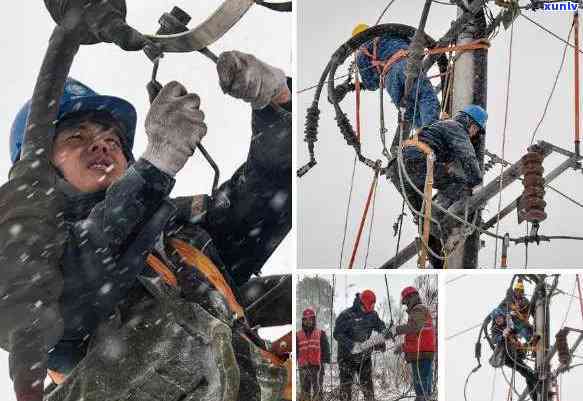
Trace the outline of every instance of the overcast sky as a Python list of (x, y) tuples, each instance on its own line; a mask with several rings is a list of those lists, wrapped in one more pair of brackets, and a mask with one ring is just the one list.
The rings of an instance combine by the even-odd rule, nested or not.
[[(464, 276), (450, 274), (445, 281), (455, 280), (446, 284), (445, 291), (441, 291), (445, 305), (446, 338), (480, 323), (499, 303), (504, 297), (513, 275), (487, 274)], [(479, 329), (475, 328), (467, 333), (445, 341), (445, 356), (442, 360), (445, 364), (445, 400), (450, 401), (464, 401), (463, 389), (465, 380), (470, 371), (477, 365), (474, 356), (474, 344), (477, 338)], [(508, 386), (500, 370), (496, 370), (487, 363), (492, 351), (484, 340), (482, 347), (482, 368), (471, 376), (468, 387), (467, 401), (478, 401), (506, 399)], [(583, 328), (582, 317), (578, 299), (565, 295), (558, 295), (552, 298), (550, 310), (551, 315), (551, 344), (553, 344), (555, 335), (564, 322), (565, 326), (579, 329)], [(583, 369), (579, 367), (562, 375), (562, 387), (560, 392), (562, 400), (576, 400), (581, 399), (580, 393), (583, 376)], [(561, 275), (558, 288), (570, 295), (574, 292), (575, 275)], [(580, 356), (574, 359), (573, 364), (582, 363), (583, 349), (581, 345), (576, 353)], [(533, 285), (525, 283), (526, 294), (530, 297), (533, 291)], [(567, 339), (571, 346), (575, 340), (576, 334), (571, 334)], [(510, 378), (511, 370), (505, 368), (506, 376)], [(492, 399), (491, 397), (493, 382), (496, 390)], [(520, 389), (524, 387), (523, 381), (519, 379)], [(555, 357), (553, 368), (557, 366)], [(569, 308), (569, 302), (573, 301)]]
[[(338, 267), (354, 156), (353, 148), (347, 146), (336, 125), (333, 110), (327, 102), (325, 88), (320, 103), (320, 118), (319, 139), (316, 145), (317, 166), (298, 181), (298, 267)], [(532, 132), (541, 116), (559, 66), (564, 45), (520, 16), (515, 23), (509, 112), (505, 157), (509, 161), (517, 161), (525, 153)], [(387, 2), (383, 0), (356, 2), (320, 1), (298, 1), (298, 89), (315, 85), (334, 50), (349, 38), (353, 27), (358, 23), (374, 24)], [(492, 43), (489, 53), (488, 78), (488, 107), (489, 117), (486, 143), (487, 149), (501, 156), (508, 56), (509, 31), (502, 30)], [(544, 139), (572, 151), (574, 137), (573, 108), (573, 53), (570, 49), (547, 115), (537, 134), (537, 139)], [(402, 198), (391, 184), (381, 177), (376, 202), (374, 224), (368, 266), (375, 268), (394, 256), (396, 247), (392, 226), (401, 210)], [(572, 224), (583, 219), (583, 210), (548, 190), (546, 196), (548, 219), (541, 224), (541, 234), (583, 235), (581, 224)], [(581, 243), (570, 240), (529, 246), (529, 267), (583, 267), (578, 251)], [(372, 178), (372, 170), (358, 162), (342, 267), (347, 266)], [(378, 93), (363, 92), (361, 110), (363, 153), (372, 159), (382, 159), (378, 130)], [(384, 23), (393, 22), (417, 26), (423, 4), (421, 0), (396, 0), (383, 19)], [(434, 3), (430, 10), (426, 32), (436, 39), (445, 33), (456, 14), (456, 7)], [(571, 22), (571, 13), (537, 11), (526, 14), (563, 37), (567, 36)], [(305, 110), (312, 104), (314, 89), (298, 95), (298, 166), (309, 160), (302, 132), (305, 121)], [(579, 201), (583, 200), (582, 173), (570, 170), (554, 181), (553, 185)], [(509, 232), (512, 237), (524, 236), (525, 226), (517, 224), (516, 214), (512, 213), (500, 222), (500, 235)], [(494, 241), (482, 235), (487, 245), (479, 254), (479, 267), (490, 268), (494, 267)], [(390, 142), (396, 125), (396, 110), (385, 95), (386, 125)], [(524, 246), (512, 245), (509, 252), (509, 262), (512, 267), (524, 267)], [(404, 224), (401, 247), (410, 243), (417, 233), (409, 212)], [(502, 207), (515, 199), (523, 189), (519, 182), (503, 192)], [(366, 227), (354, 267), (362, 268), (368, 237)], [(349, 94), (342, 105), (354, 123), (354, 96)], [(492, 217), (499, 206), (497, 197), (486, 206), (484, 219)], [(549, 158), (544, 164), (547, 172), (564, 160), (563, 156)], [(500, 165), (486, 174), (485, 183), (490, 182), (499, 171)], [(348, 62), (338, 70), (337, 76), (346, 71)], [(406, 266), (415, 267), (413, 258)], [(499, 9), (489, 2), (495, 13)]]
[[(368, 289), (373, 291), (376, 296), (376, 307), (387, 301), (387, 290), (385, 285), (384, 276), (376, 274), (343, 274), (335, 275), (334, 311), (337, 316), (344, 310), (353, 305), (356, 294)], [(399, 303), (401, 290), (407, 286), (413, 286), (417, 275), (409, 274), (399, 274), (395, 275), (391, 274), (388, 278), (388, 285), (391, 298), (393, 303)], [(332, 275), (324, 274), (318, 276), (332, 283)], [(298, 275), (298, 282), (302, 279), (303, 275)], [(393, 307), (397, 311), (398, 305), (394, 305)], [(315, 277), (315, 273), (308, 276)]]
[[(183, 54), (167, 54), (161, 62), (158, 78), (162, 83), (178, 80), (201, 97), (201, 108), (205, 114), (208, 131), (203, 143), (221, 169), (221, 181), (227, 179), (245, 161), (251, 136), (250, 119), (250, 108), (247, 104), (223, 94), (218, 84), (215, 66), (206, 58), (196, 53)], [(0, 99), (0, 126), (5, 134), (4, 140), (0, 145), (0, 176), (7, 178), (10, 165), (8, 136), (12, 120), (24, 102), (31, 96), (47, 43), (54, 24), (41, 1), (9, 1), (3, 5), (4, 22), (0, 28), (0, 46), (4, 55), (0, 70), (3, 77), (3, 87)], [(122, 97), (133, 103), (138, 112), (138, 125), (133, 153), (138, 157), (146, 147), (146, 137), (142, 127), (149, 106), (145, 86), (151, 75), (152, 64), (142, 52), (127, 53), (112, 45), (83, 46), (76, 57), (70, 75), (90, 86), (98, 92)], [(291, 62), (292, 53), (291, 31), (292, 19), (289, 13), (278, 13), (254, 5), (234, 28), (210, 48), (217, 54), (227, 50), (237, 50), (250, 53), (271, 64), (280, 67), (289, 75), (292, 71)], [(159, 0), (153, 1), (127, 0), (128, 22), (142, 32), (152, 33), (157, 30), (159, 17), (177, 5), (191, 14), (193, 20), (189, 26), (194, 26), (208, 17), (222, 2), (214, 0)], [(172, 196), (209, 193), (212, 182), (212, 171), (197, 151), (194, 156), (177, 176), (177, 181)], [(292, 241), (289, 235), (264, 268), (264, 274), (290, 272), (292, 268)], [(6, 353), (0, 351), (0, 399), (13, 401), (10, 382), (8, 378)]]

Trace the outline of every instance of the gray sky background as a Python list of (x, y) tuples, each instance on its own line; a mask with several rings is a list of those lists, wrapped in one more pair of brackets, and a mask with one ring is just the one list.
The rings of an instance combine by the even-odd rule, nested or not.
[[(219, 87), (214, 63), (196, 53), (183, 54), (167, 54), (161, 62), (158, 78), (162, 83), (178, 80), (201, 97), (201, 108), (205, 113), (208, 132), (203, 144), (221, 168), (221, 181), (230, 177), (237, 167), (245, 161), (251, 136), (250, 121), (250, 108), (247, 104), (223, 94)], [(24, 102), (31, 96), (47, 43), (54, 24), (42, 1), (6, 1), (3, 7), (4, 22), (0, 28), (0, 46), (5, 57), (0, 70), (4, 78), (2, 95), (0, 99), (0, 126), (6, 135), (0, 146), (0, 176), (7, 177), (10, 166), (8, 138), (12, 120)], [(83, 46), (78, 53), (70, 75), (90, 86), (98, 92), (122, 97), (133, 103), (139, 113), (134, 152), (138, 157), (146, 147), (146, 138), (143, 130), (144, 120), (149, 106), (145, 85), (150, 78), (152, 64), (142, 52), (127, 53), (112, 45)], [(282, 69), (290, 76), (292, 69), (292, 19), (289, 13), (277, 13), (254, 5), (237, 25), (211, 48), (216, 54), (228, 50), (238, 50), (254, 54), (259, 58)], [(152, 33), (157, 30), (159, 17), (174, 6), (180, 6), (193, 17), (191, 27), (204, 21), (222, 2), (214, 0), (161, 0), (151, 1), (127, 0), (128, 22), (142, 32)], [(172, 196), (177, 196), (210, 192), (212, 181), (212, 171), (198, 151), (179, 174)], [(290, 272), (293, 265), (293, 242), (289, 235), (268, 262), (263, 272), (267, 274)], [(7, 369), (7, 353), (0, 351), (0, 399), (14, 401)]]
[[(347, 146), (336, 125), (333, 110), (327, 102), (325, 88), (320, 103), (321, 110), (319, 140), (316, 144), (317, 166), (298, 181), (298, 268), (338, 268), (354, 154), (353, 149)], [(532, 133), (541, 116), (561, 60), (563, 44), (520, 17), (515, 23), (512, 75), (505, 158), (512, 162), (517, 161), (526, 151)], [(360, 2), (340, 2), (332, 0), (308, 1), (298, 1), (298, 90), (316, 84), (333, 51), (349, 37), (353, 27), (358, 23), (374, 24), (387, 2), (383, 0)], [(492, 43), (489, 53), (488, 80), (488, 129), (486, 143), (488, 150), (501, 156), (510, 31), (502, 30)], [(572, 151), (574, 137), (573, 108), (573, 53), (570, 49), (547, 115), (537, 134), (537, 139), (544, 139)], [(402, 199), (392, 185), (382, 177), (379, 184), (368, 266), (377, 267), (395, 255), (396, 246), (392, 226), (401, 210)], [(540, 234), (583, 235), (582, 227), (578, 223), (583, 217), (583, 210), (551, 191), (546, 193), (548, 219), (541, 224)], [(529, 267), (583, 267), (577, 251), (581, 244), (573, 241), (556, 241), (529, 247)], [(342, 267), (347, 266), (372, 178), (372, 170), (358, 162)], [(361, 110), (363, 141), (363, 153), (374, 159), (382, 158), (378, 130), (378, 93), (363, 92)], [(423, 4), (421, 0), (396, 0), (381, 22), (394, 22), (417, 26)], [(456, 7), (434, 3), (430, 10), (426, 32), (436, 39), (445, 33), (456, 14)], [(526, 14), (563, 37), (567, 36), (572, 18), (571, 13), (538, 11)], [(309, 160), (303, 134), (305, 111), (312, 102), (314, 90), (297, 95), (298, 167)], [(581, 173), (570, 170), (553, 182), (554, 186), (580, 201), (583, 197)], [(513, 213), (500, 222), (500, 235), (508, 232), (515, 237), (525, 235), (525, 225), (518, 225)], [(492, 268), (494, 264), (494, 241), (482, 235), (487, 242), (479, 257), (479, 267)], [(396, 109), (385, 95), (386, 123), (390, 141), (396, 125)], [(512, 267), (524, 267), (524, 246), (511, 245), (508, 261)], [(417, 233), (409, 212), (404, 222), (401, 248), (411, 242)], [(502, 193), (502, 208), (522, 192), (522, 185), (518, 182)], [(363, 268), (368, 235), (367, 222), (354, 268)], [(354, 123), (354, 96), (349, 94), (343, 103), (343, 108)], [(484, 219), (494, 215), (498, 207), (497, 197), (486, 206)], [(546, 172), (563, 161), (564, 157), (549, 157), (545, 163)], [(500, 165), (486, 174), (485, 183), (489, 182), (500, 172)], [(348, 62), (338, 70), (337, 76), (347, 70)], [(406, 267), (415, 267), (413, 258)], [(490, 2), (494, 12), (499, 9)]]
[[(387, 301), (387, 292), (383, 275), (374, 274), (343, 274), (335, 276), (334, 309), (335, 314), (337, 315), (347, 308), (352, 306), (356, 294), (368, 289), (374, 292), (377, 300), (376, 303), (377, 307)], [(395, 312), (399, 308), (400, 293), (403, 288), (407, 286), (413, 286), (415, 278), (419, 275), (407, 274), (391, 274), (388, 278), (388, 285)], [(329, 281), (332, 286), (332, 275), (326, 274), (317, 276)], [(304, 276), (305, 275), (298, 275), (298, 283)], [(318, 275), (312, 274), (306, 275), (312, 277)]]
[[(445, 282), (461, 277), (447, 284), (441, 295), (445, 294), (445, 311), (446, 338), (482, 322), (486, 315), (492, 311), (504, 297), (513, 275), (487, 274), (474, 274), (463, 277), (456, 274), (449, 274)], [(445, 342), (445, 377), (444, 396), (449, 401), (464, 401), (463, 389), (465, 380), (470, 371), (475, 367), (474, 348), (479, 328)], [(485, 340), (482, 346), (482, 368), (470, 378), (468, 389), (468, 401), (499, 400), (506, 399), (508, 386), (500, 370), (496, 370), (488, 364), (488, 359), (492, 354)], [(578, 299), (565, 295), (556, 295), (551, 301), (551, 343), (555, 342), (553, 337), (565, 321), (566, 326), (580, 329), (583, 328), (582, 318)], [(574, 400), (581, 399), (580, 393), (583, 376), (583, 368), (578, 367), (562, 376), (561, 400)], [(574, 292), (575, 275), (561, 275), (558, 288), (570, 295)], [(583, 362), (583, 349), (581, 345), (576, 353), (580, 356), (574, 359), (574, 364)], [(532, 296), (533, 286), (525, 282), (525, 290), (528, 296)], [(569, 344), (572, 345), (576, 335), (572, 334), (568, 337)], [(520, 379), (519, 389), (525, 388), (524, 380)], [(494, 398), (491, 398), (493, 380), (495, 385)], [(511, 369), (505, 369), (507, 377), (510, 379)], [(552, 365), (556, 368), (556, 357)], [(570, 299), (573, 301), (569, 310)]]

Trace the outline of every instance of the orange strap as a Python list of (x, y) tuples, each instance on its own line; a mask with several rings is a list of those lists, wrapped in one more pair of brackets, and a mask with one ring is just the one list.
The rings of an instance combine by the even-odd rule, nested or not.
[[(378, 38), (375, 38), (373, 45), (373, 53), (372, 55), (364, 45), (359, 50), (360, 52), (371, 59), (371, 64), (375, 66), (381, 77), (384, 77), (389, 71), (392, 65), (404, 58), (408, 57), (409, 51), (404, 49), (400, 49), (396, 52), (387, 60), (379, 60), (377, 56)], [(427, 55), (432, 55), (457, 51), (457, 52), (461, 52), (482, 49), (486, 49), (490, 47), (489, 41), (485, 39), (481, 39), (465, 44), (429, 49), (425, 49), (424, 53)]]
[(236, 313), (238, 318), (244, 317), (244, 309), (238, 302), (231, 288), (220, 271), (209, 258), (200, 251), (184, 241), (177, 239), (171, 239), (170, 243), (176, 250), (186, 264), (191, 267), (195, 268), (203, 274), (226, 299), (232, 311)]
[(403, 140), (402, 146), (403, 148), (410, 147), (415, 147), (425, 154), (427, 156), (428, 156), (433, 153), (432, 149), (425, 143), (419, 140), (417, 134), (415, 134), (410, 138), (404, 141)]

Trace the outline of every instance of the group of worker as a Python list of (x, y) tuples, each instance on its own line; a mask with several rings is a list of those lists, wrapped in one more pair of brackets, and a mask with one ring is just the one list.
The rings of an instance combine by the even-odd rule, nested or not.
[[(385, 89), (396, 107), (400, 109), (404, 106), (402, 120), (393, 139), (390, 151), (393, 159), (387, 174), (400, 193), (407, 199), (409, 207), (420, 213), (424, 200), (423, 195), (427, 173), (426, 155), (419, 146), (431, 150), (434, 156), (433, 187), (439, 191), (433, 202), (446, 210), (455, 203), (471, 196), (473, 189), (482, 183), (483, 173), (478, 159), (484, 139), (488, 114), (484, 108), (476, 104), (468, 104), (451, 118), (440, 119), (441, 108), (435, 89), (425, 74), (413, 80), (410, 91), (405, 94), (407, 57), (401, 56), (411, 47), (410, 39), (387, 33), (364, 44), (358, 51), (356, 66), (361, 79), (360, 88), (364, 90)], [(446, 257), (462, 240), (458, 224), (438, 208), (433, 208), (433, 218), (440, 224), (433, 224), (427, 246), (434, 252), (429, 254), (433, 268), (442, 268)], [(348, 82), (337, 86), (336, 100), (340, 100), (355, 86)], [(397, 159), (401, 147), (404, 172), (411, 179), (411, 183), (404, 174), (399, 174)], [(365, 24), (359, 24), (353, 29), (352, 36), (358, 35), (370, 27)], [(409, 136), (408, 131), (411, 126), (415, 129), (415, 135)], [(423, 219), (416, 219), (419, 224)]]
[[(418, 290), (414, 287), (408, 286), (401, 291), (401, 303), (406, 306), (408, 321), (402, 325), (385, 324), (375, 310), (376, 297), (373, 291), (365, 290), (355, 296), (353, 305), (339, 314), (334, 324), (333, 337), (338, 342), (337, 359), (340, 381), (340, 398), (344, 401), (351, 401), (354, 379), (358, 376), (358, 383), (366, 401), (374, 401), (374, 393), (372, 351), (386, 352), (386, 340), (396, 341), (398, 336), (404, 335), (404, 342), (393, 347), (393, 352), (398, 355), (403, 354), (406, 362), (410, 365), (412, 379), (417, 401), (426, 401), (431, 399), (433, 391), (433, 361), (437, 348), (436, 332), (431, 313), (421, 300)], [(302, 328), (296, 333), (297, 363), (300, 374), (301, 401), (321, 401), (324, 390), (324, 378), (325, 364), (331, 363), (331, 353), (327, 337), (324, 331), (316, 327), (316, 315), (313, 309), (308, 308), (303, 311)]]
[(530, 320), (534, 313), (531, 303), (525, 295), (524, 281), (519, 278), (513, 288), (508, 291), (504, 300), (490, 314), (491, 323), (490, 331), (495, 347), (494, 353), (491, 359), (491, 364), (496, 367), (506, 366), (515, 370), (524, 377), (531, 399), (537, 399), (536, 395), (538, 390), (537, 383), (537, 375), (534, 370), (525, 364), (525, 359), (529, 351), (533, 351), (540, 341), (540, 335), (536, 334)]

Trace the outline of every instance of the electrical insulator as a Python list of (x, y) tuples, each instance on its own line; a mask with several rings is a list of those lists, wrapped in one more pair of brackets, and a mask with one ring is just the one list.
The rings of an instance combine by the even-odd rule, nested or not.
[(543, 175), (544, 170), (542, 163), (544, 158), (538, 147), (534, 146), (530, 148), (528, 153), (522, 157), (522, 173), (524, 177), (523, 183), (524, 187), (523, 193), (519, 205), (519, 212), (524, 216), (525, 220), (533, 224), (537, 224), (546, 219), (547, 215), (544, 210), (546, 205), (544, 200), (545, 188), (544, 190), (545, 181)]
[(562, 365), (568, 366), (571, 362), (571, 358), (568, 344), (567, 339), (568, 329), (561, 329), (556, 335), (556, 344), (558, 355), (559, 360)]

